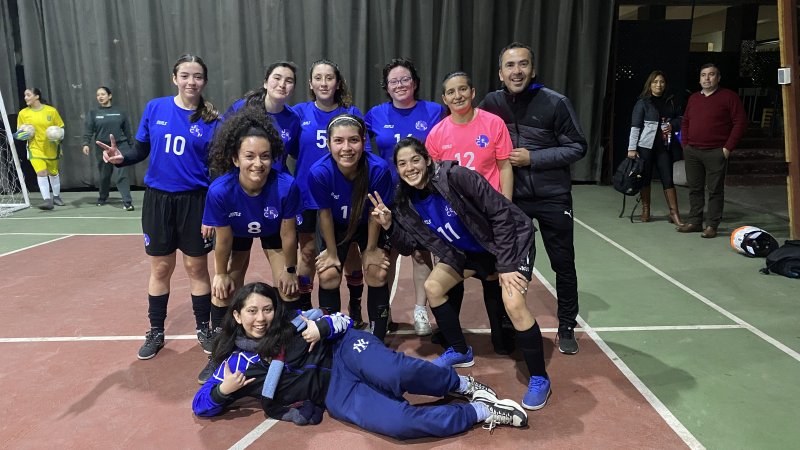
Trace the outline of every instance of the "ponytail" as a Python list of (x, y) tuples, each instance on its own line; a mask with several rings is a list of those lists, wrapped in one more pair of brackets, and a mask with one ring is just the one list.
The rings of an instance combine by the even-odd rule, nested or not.
[(369, 167), (366, 152), (363, 152), (359, 160), (351, 194), (351, 212), (345, 236), (340, 244), (346, 242), (354, 236), (360, 224), (369, 191)]
[(195, 111), (190, 117), (190, 122), (196, 122), (201, 119), (207, 123), (213, 122), (219, 118), (219, 114), (218, 110), (214, 107), (212, 103), (205, 100), (201, 94), (200, 98), (200, 102), (197, 109)]

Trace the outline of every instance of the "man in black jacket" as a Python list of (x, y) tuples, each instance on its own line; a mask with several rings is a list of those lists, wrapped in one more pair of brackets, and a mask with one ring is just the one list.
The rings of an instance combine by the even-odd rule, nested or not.
[(578, 310), (577, 278), (574, 261), (573, 220), (570, 165), (586, 155), (587, 144), (570, 101), (564, 96), (532, 81), (535, 76), (533, 50), (528, 46), (514, 41), (500, 52), (499, 65), (499, 78), (505, 87), (487, 95), (478, 107), (503, 118), (509, 130), (514, 147), (509, 159), (513, 167), (514, 179), (513, 202), (531, 218), (537, 220), (542, 239), (556, 277), (559, 326), (558, 337), (559, 351), (566, 354), (578, 353), (578, 345), (574, 335)]

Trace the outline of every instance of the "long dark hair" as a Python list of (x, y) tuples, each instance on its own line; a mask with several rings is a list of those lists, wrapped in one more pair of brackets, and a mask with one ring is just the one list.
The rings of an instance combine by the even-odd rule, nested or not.
[[(351, 212), (345, 237), (343, 238), (342, 242), (348, 241), (356, 232), (360, 223), (366, 202), (369, 189), (369, 166), (367, 161), (366, 150), (364, 150), (361, 155), (356, 168), (356, 174), (353, 184), (351, 196)], [(360, 117), (350, 114), (345, 113), (336, 116), (331, 119), (327, 127), (327, 135), (329, 140), (332, 135), (332, 130), (339, 127), (350, 126), (358, 128), (363, 146), (366, 141), (366, 126), (364, 121)]]
[(260, 106), (263, 110), (265, 107), (264, 103), (267, 91), (263, 84), (266, 84), (273, 71), (281, 66), (291, 70), (296, 81), (297, 79), (297, 67), (293, 62), (280, 60), (282, 61), (277, 61), (271, 64), (267, 67), (263, 83), (261, 87), (250, 91), (244, 94), (245, 104), (248, 106)]
[(651, 85), (655, 80), (656, 77), (661, 76), (664, 78), (665, 84), (665, 92), (668, 85), (666, 76), (663, 71), (657, 70), (653, 70), (649, 75), (646, 80), (642, 91), (639, 96), (639, 98), (643, 98), (652, 97)]
[(386, 92), (387, 96), (391, 99), (391, 97), (388, 92), (388, 77), (391, 70), (397, 67), (403, 67), (409, 70), (412, 79), (415, 84), (415, 87), (413, 96), (415, 100), (419, 100), (418, 92), (420, 87), (420, 80), (416, 68), (411, 60), (403, 58), (394, 58), (383, 68), (383, 76), (381, 86)]
[[(431, 181), (434, 174), (435, 165), (426, 147), (421, 141), (414, 137), (406, 137), (397, 142), (394, 148), (394, 163), (397, 167), (397, 155), (400, 149), (407, 147), (411, 148), (419, 155), (428, 161), (424, 182), (424, 190), (430, 191), (434, 191)], [(396, 190), (394, 199), (395, 205), (410, 202), (411, 195), (415, 192), (419, 192), (419, 190), (410, 186), (400, 178)]]
[(44, 105), (49, 105), (49, 104), (42, 95), (41, 90), (37, 88), (34, 87), (25, 89), (31, 91), (32, 94), (39, 97), (39, 102)]
[(252, 136), (263, 137), (269, 142), (272, 161), (279, 161), (283, 153), (284, 147), (283, 141), (273, 125), (271, 120), (264, 112), (262, 103), (262, 108), (248, 106), (238, 111), (226, 119), (215, 133), (209, 153), (209, 167), (213, 176), (219, 176), (234, 169), (233, 160), (237, 155), (242, 142), (246, 137)]
[(292, 337), (295, 330), (287, 315), (288, 311), (283, 302), (279, 301), (277, 293), (273, 287), (261, 282), (252, 282), (241, 287), (235, 292), (222, 322), (221, 330), (214, 344), (212, 355), (212, 359), (217, 367), (230, 356), (236, 348), (236, 341), (237, 335), (244, 336), (244, 328), (236, 322), (232, 312), (236, 311), (241, 314), (247, 300), (252, 293), (264, 296), (272, 301), (274, 313), (273, 319), (267, 330), (266, 335), (258, 341), (257, 351), (260, 357), (264, 359), (276, 356)]
[[(320, 65), (327, 65), (333, 68), (335, 77), (338, 84), (338, 86), (334, 94), (334, 102), (344, 108), (348, 108), (353, 104), (352, 95), (346, 81), (342, 75), (338, 66), (330, 60), (322, 59), (312, 63), (309, 70), (309, 81), (313, 80), (313, 72), (315, 68)], [(312, 89), (309, 89), (310, 96), (312, 100), (316, 100), (316, 96)]]
[[(204, 122), (209, 123), (219, 118), (219, 113), (215, 108), (212, 103), (205, 100), (201, 93), (200, 97), (200, 101), (196, 110), (190, 117), (190, 122), (195, 122), (201, 119), (201, 117)], [(184, 54), (179, 57), (173, 67), (173, 76), (177, 76), (179, 66), (184, 63), (197, 63), (202, 67), (204, 79), (208, 82), (208, 72), (207, 67), (203, 60), (198, 56), (191, 54)]]

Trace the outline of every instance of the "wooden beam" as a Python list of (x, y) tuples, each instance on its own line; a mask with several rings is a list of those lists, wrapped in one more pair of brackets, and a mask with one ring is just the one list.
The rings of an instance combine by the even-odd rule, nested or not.
[(800, 148), (798, 144), (798, 128), (800, 128), (800, 110), (800, 66), (798, 66), (798, 57), (797, 0), (777, 0), (780, 47), (780, 62), (782, 67), (787, 67), (791, 69), (791, 83), (782, 86), (785, 144), (785, 157), (789, 167), (789, 174), (787, 178), (788, 206), (790, 221), (790, 235), (792, 239), (800, 239)]

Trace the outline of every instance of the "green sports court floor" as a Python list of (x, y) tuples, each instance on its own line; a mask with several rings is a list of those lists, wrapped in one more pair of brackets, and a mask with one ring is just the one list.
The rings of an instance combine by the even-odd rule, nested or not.
[[(747, 200), (726, 202), (725, 218), (716, 239), (701, 239), (699, 233), (680, 234), (667, 222), (664, 200), (654, 193), (653, 222), (644, 224), (617, 218), (622, 197), (609, 187), (581, 185), (574, 187), (575, 241), (582, 319), (579, 341), (584, 349), (593, 340), (616, 367), (687, 446), (697, 448), (797, 448), (800, 437), (800, 281), (758, 272), (765, 259), (749, 259), (731, 250), (728, 235), (738, 226), (751, 225), (766, 229), (782, 242), (788, 236), (788, 221), (780, 207), (773, 207), (774, 198), (759, 200), (755, 188), (731, 188), (732, 196)], [(0, 263), (8, 257), (52, 243), (67, 236), (127, 235), (140, 233), (139, 216), (142, 192), (134, 192), (136, 212), (124, 212), (119, 201), (100, 208), (93, 205), (96, 193), (76, 192), (62, 195), (68, 205), (49, 212), (31, 208), (0, 220)], [(5, 290), (36, 271), (38, 267), (6, 267), (0, 285)], [(555, 278), (540, 244), (535, 266), (544, 286), (551, 291)], [(82, 264), (66, 254), (55, 254), (62, 267)], [(574, 371), (586, 353), (568, 357), (556, 353), (549, 358), (569, 358)], [(682, 212), (688, 209), (685, 189), (679, 188)], [(120, 274), (120, 283), (125, 282), (125, 267), (108, 268)], [(115, 252), (97, 240), (97, 252)], [(590, 436), (583, 436), (583, 447), (594, 448)], [(52, 273), (56, 293), (61, 273)], [(0, 381), (8, 376), (7, 367), (0, 369)], [(131, 314), (143, 315), (143, 307), (136, 307)], [(624, 439), (613, 447), (628, 448)], [(139, 264), (147, 264), (142, 250)], [(0, 341), (0, 349), (14, 344)], [(612, 419), (605, 426), (613, 428), (616, 422)], [(32, 193), (34, 206), (41, 201)], [(35, 299), (24, 299), (28, 304), (35, 305)], [(566, 411), (580, 416), (583, 411)]]

